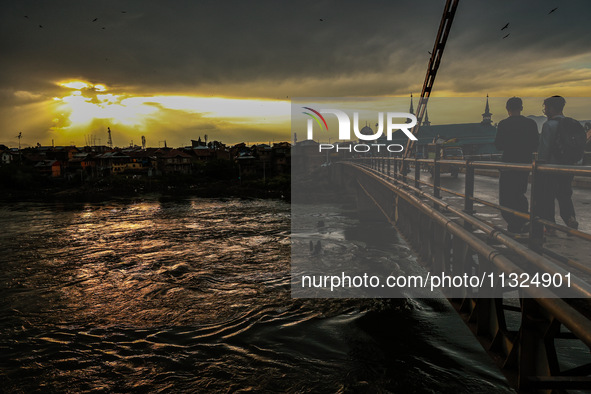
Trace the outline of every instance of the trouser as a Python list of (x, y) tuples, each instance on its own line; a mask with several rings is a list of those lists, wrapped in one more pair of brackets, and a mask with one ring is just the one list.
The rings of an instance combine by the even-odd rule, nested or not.
[(552, 222), (555, 222), (555, 200), (558, 200), (560, 215), (566, 224), (570, 217), (575, 217), (575, 212), (572, 200), (572, 187), (573, 175), (553, 174), (543, 174), (543, 193), (541, 209), (541, 217)]
[[(525, 195), (527, 191), (529, 172), (507, 171), (501, 171), (499, 181), (499, 205), (518, 211), (528, 213), (528, 201)], [(526, 219), (516, 216), (508, 212), (500, 211), (508, 226), (508, 231), (515, 232), (519, 231), (527, 221)]]

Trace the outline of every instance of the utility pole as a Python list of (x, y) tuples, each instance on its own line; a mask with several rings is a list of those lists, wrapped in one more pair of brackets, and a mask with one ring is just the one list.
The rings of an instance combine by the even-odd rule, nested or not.
[(19, 143), (18, 151), (19, 153), (19, 162), (22, 166), (22, 161), (21, 144), (22, 132), (19, 132), (18, 136), (17, 136)]
[(107, 143), (109, 147), (110, 148), (112, 149), (113, 148), (113, 144), (112, 139), (110, 127), (108, 127), (108, 143)]

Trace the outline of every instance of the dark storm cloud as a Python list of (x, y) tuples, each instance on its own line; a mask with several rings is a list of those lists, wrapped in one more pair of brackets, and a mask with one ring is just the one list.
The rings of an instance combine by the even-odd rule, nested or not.
[[(114, 85), (176, 91), (205, 85), (238, 84), (254, 80), (279, 81), (286, 79), (337, 79), (361, 73), (383, 72), (389, 68), (394, 72), (401, 72), (426, 63), (426, 52), (431, 46), (441, 11), (441, 2), (437, 1), (419, 12), (413, 1), (359, 3), (355, 2), (242, 2), (204, 2), (186, 1), (158, 2), (148, 1), (128, 2), (114, 1), (92, 2), (57, 1), (44, 3), (24, 1), (12, 4), (2, 15), (2, 38), (2, 53), (9, 54), (2, 62), (1, 84), (16, 85), (21, 89), (29, 89), (42, 81), (79, 77), (95, 82), (102, 82)], [(325, 17), (324, 23), (319, 21), (318, 15)]]
[[(264, 1), (251, 2), (237, 1), (212, 2), (184, 1), (106, 1), (96, 2), (62, 1), (43, 2), (31, 1), (15, 2), (4, 8), (1, 18), (1, 50), (4, 55), (0, 68), (0, 82), (5, 89), (29, 90), (49, 89), (50, 81), (76, 77), (118, 88), (151, 91), (187, 91), (207, 95), (226, 94), (249, 95), (238, 86), (255, 83), (265, 87), (257, 96), (283, 97), (274, 87), (282, 83), (288, 93), (311, 80), (304, 95), (369, 95), (401, 93), (420, 88), (445, 1), (409, 1), (350, 1), (290, 2)], [(546, 14), (556, 5), (555, 1), (497, 1), (473, 0), (460, 3), (440, 73), (449, 87), (464, 91), (486, 89), (487, 80), (498, 76), (498, 69), (513, 70), (517, 73), (536, 72), (535, 65), (553, 59), (585, 52), (591, 35), (587, 19), (590, 4), (583, 0), (562, 2), (556, 13)], [(505, 40), (501, 39), (508, 31), (512, 35)], [(510, 25), (506, 30), (500, 30), (508, 21)]]
[[(450, 38), (442, 64), (438, 86), (460, 93), (465, 92), (478, 92), (529, 87), (533, 88), (562, 83), (574, 80), (584, 80), (590, 78), (591, 54), (588, 44), (591, 40), (591, 32), (588, 15), (591, 10), (591, 2), (574, 0), (561, 2), (556, 12), (548, 15), (548, 11), (558, 5), (557, 1), (516, 1), (503, 0), (494, 2), (474, 1), (460, 3)], [(576, 56), (587, 57), (587, 64), (579, 64), (574, 60)], [(511, 23), (507, 29), (500, 31), (506, 23)], [(510, 37), (502, 39), (510, 31)]]

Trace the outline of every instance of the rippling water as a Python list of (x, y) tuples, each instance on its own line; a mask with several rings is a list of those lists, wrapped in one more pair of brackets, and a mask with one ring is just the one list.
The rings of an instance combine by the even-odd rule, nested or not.
[(218, 200), (194, 199), (169, 202), (148, 199), (141, 201), (112, 202), (71, 206), (28, 203), (5, 205), (0, 210), (0, 392), (156, 392), (172, 390), (182, 392), (286, 391), (295, 392), (499, 392), (507, 386), (465, 327), (443, 301), (313, 300), (291, 299), (289, 257), (290, 205), (277, 201)]

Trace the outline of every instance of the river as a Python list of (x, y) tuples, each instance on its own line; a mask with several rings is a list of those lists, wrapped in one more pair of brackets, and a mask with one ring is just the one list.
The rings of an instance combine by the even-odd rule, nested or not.
[[(136, 200), (118, 200), (89, 204), (62, 204), (22, 203), (4, 204), (0, 209), (0, 388), (6, 392), (242, 392), (509, 392), (506, 382), (461, 321), (444, 300), (314, 299), (292, 299), (290, 291), (290, 204), (271, 200), (207, 199), (160, 200), (154, 196)], [(355, 227), (357, 222), (343, 215), (349, 227)], [(362, 232), (349, 230), (350, 237)]]

